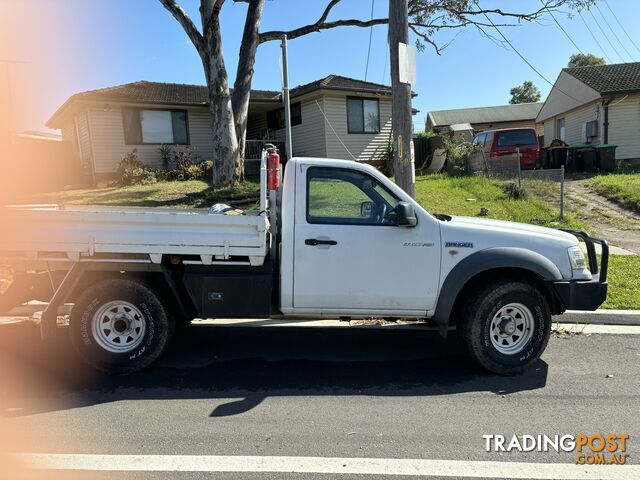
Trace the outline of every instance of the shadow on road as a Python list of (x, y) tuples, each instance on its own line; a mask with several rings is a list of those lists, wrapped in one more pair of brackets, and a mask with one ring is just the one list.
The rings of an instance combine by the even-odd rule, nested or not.
[(132, 399), (238, 399), (217, 406), (209, 415), (216, 417), (235, 415), (251, 410), (269, 396), (318, 395), (428, 396), (480, 391), (487, 391), (502, 395), (545, 387), (548, 365), (542, 361), (523, 374), (506, 377), (489, 374), (470, 364), (461, 351), (453, 334), (445, 341), (432, 331), (390, 329), (318, 328), (271, 327), (263, 328), (247, 328), (204, 326), (192, 326), (178, 329), (171, 346), (159, 362), (148, 370), (127, 376), (107, 377), (86, 369), (73, 355), (68, 340), (62, 337), (56, 345), (41, 345), (35, 325), (0, 325), (0, 380), (3, 386), (0, 396), (0, 416), (20, 416)]

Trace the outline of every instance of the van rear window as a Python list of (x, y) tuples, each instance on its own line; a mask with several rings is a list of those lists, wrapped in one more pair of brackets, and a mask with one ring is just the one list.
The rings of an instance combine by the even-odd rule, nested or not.
[(513, 130), (511, 131), (507, 131), (499, 132), (497, 143), (497, 147), (504, 147), (524, 145), (537, 145), (538, 143), (536, 133), (532, 130)]

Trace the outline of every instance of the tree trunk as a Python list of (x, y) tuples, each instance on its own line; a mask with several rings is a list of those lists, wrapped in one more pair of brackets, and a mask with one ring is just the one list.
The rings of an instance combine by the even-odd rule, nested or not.
[(243, 164), (242, 159), (239, 155), (231, 97), (228, 85), (228, 78), (223, 56), (219, 20), (217, 15), (212, 15), (206, 30), (205, 40), (207, 47), (208, 54), (203, 60), (205, 64), (205, 73), (208, 87), (209, 103), (209, 108), (211, 115), (211, 123), (213, 150), (213, 187), (222, 187), (234, 184), (242, 178)]
[[(239, 158), (244, 159), (246, 140), (246, 134), (250, 96), (251, 85), (254, 72), (255, 55), (259, 44), (259, 30), (260, 22), (264, 5), (264, 0), (250, 0), (240, 49), (238, 66), (232, 99)], [(244, 177), (244, 168), (241, 173)]]
[(392, 124), (394, 151), (394, 170), (395, 182), (413, 198), (415, 198), (415, 185), (412, 180), (413, 174), (412, 170), (410, 149), (412, 132), (411, 84), (399, 83), (399, 43), (409, 43), (408, 25), (408, 9), (407, 0), (389, 0), (389, 39), (392, 91)]

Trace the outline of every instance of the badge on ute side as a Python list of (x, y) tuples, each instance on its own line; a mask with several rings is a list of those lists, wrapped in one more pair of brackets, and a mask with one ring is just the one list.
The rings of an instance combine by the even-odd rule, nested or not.
[(445, 244), (445, 248), (473, 248), (473, 243), (471, 242), (446, 242)]

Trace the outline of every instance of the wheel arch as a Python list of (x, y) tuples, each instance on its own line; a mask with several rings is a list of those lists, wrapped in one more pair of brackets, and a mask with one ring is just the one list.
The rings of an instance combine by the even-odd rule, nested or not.
[(74, 303), (77, 298), (91, 285), (101, 280), (114, 279), (124, 279), (138, 282), (148, 287), (158, 294), (165, 306), (168, 312), (192, 318), (196, 316), (194, 307), (187, 294), (183, 292), (170, 269), (163, 265), (153, 266), (153, 268), (142, 268), (137, 264), (123, 265), (113, 268), (105, 268), (107, 265), (98, 265), (87, 268), (82, 274), (78, 281), (67, 297), (67, 301)]
[(451, 270), (442, 283), (433, 319), (439, 326), (440, 333), (445, 337), (449, 326), (451, 318), (456, 315), (468, 294), (479, 285), (499, 279), (507, 279), (524, 280), (535, 285), (540, 289), (547, 300), (553, 313), (560, 313), (561, 307), (549, 283), (555, 280), (561, 280), (562, 276), (557, 266), (547, 258), (538, 253), (526, 249), (509, 247), (499, 247), (479, 251), (463, 259)]

